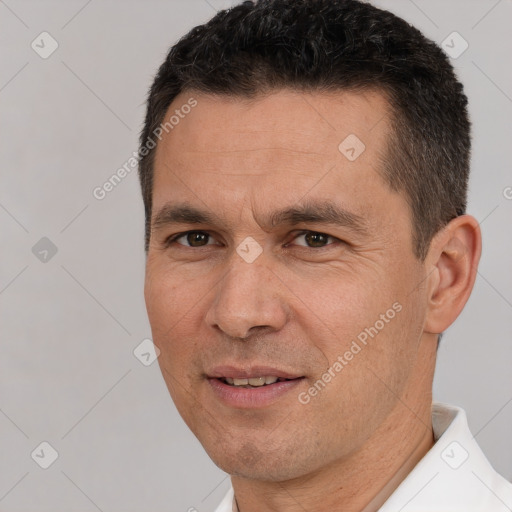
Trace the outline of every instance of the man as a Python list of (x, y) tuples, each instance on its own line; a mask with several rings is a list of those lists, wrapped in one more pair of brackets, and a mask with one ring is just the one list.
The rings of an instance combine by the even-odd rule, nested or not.
[(461, 312), (471, 292), (482, 247), (478, 221), (465, 213), (470, 145), (467, 100), (447, 58), (438, 47), (398, 17), (356, 0), (264, 0), (240, 4), (191, 31), (172, 48), (151, 86), (140, 151), (140, 176), (145, 206), (147, 259), (145, 297), (162, 373), (179, 413), (215, 463), (231, 475), (232, 487), (216, 512), (361, 511), (512, 511), (512, 486), (492, 469), (469, 432), (462, 409), (432, 402), (432, 383), (439, 337)]

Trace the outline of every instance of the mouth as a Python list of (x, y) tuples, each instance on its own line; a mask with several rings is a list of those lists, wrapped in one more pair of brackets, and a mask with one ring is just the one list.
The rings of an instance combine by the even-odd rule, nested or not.
[(260, 408), (269, 406), (288, 395), (294, 390), (300, 389), (302, 383), (307, 377), (268, 367), (254, 367), (246, 370), (238, 368), (225, 366), (214, 369), (207, 375), (207, 379), (216, 398), (229, 407), (240, 409)]
[(278, 382), (282, 382), (287, 381), (296, 380), (303, 377), (293, 378), (285, 378), (274, 376), (257, 376), (259, 377), (243, 378), (220, 377), (222, 378), (217, 379), (230, 386), (238, 388), (252, 389), (259, 388), (272, 385)]

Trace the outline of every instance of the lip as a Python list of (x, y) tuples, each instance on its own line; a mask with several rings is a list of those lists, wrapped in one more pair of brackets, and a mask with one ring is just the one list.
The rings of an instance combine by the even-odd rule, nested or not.
[[(232, 408), (243, 409), (251, 409), (268, 407), (302, 384), (306, 377), (293, 378), (295, 380), (280, 381), (264, 386), (252, 388), (245, 388), (228, 385), (218, 378), (214, 377), (208, 377), (208, 381), (215, 396), (225, 405)], [(275, 375), (275, 373), (267, 373), (266, 375)], [(297, 393), (292, 395), (296, 397)]]
[[(222, 403), (232, 408), (245, 409), (263, 408), (271, 405), (299, 386), (305, 380), (305, 376), (292, 371), (264, 365), (254, 365), (243, 368), (230, 365), (223, 365), (212, 368), (207, 374), (207, 379), (215, 397)], [(251, 388), (236, 387), (229, 385), (221, 380), (223, 378), (247, 378), (260, 377), (262, 376), (272, 376), (284, 379), (290, 379), (259, 387)]]

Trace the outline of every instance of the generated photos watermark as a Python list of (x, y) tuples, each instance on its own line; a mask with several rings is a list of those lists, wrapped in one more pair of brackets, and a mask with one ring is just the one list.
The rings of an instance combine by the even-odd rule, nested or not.
[(102, 201), (111, 192), (138, 166), (139, 158), (147, 156), (150, 151), (156, 147), (157, 143), (156, 138), (159, 142), (162, 138), (164, 133), (168, 133), (176, 127), (191, 111), (198, 104), (197, 100), (191, 97), (188, 101), (179, 108), (175, 109), (173, 113), (166, 122), (162, 123), (152, 132), (152, 136), (148, 137), (147, 141), (139, 150), (139, 152), (133, 151), (131, 157), (120, 167), (101, 185), (94, 188), (92, 193), (95, 199)]
[(379, 319), (375, 321), (373, 325), (362, 330), (357, 336), (357, 341), (353, 340), (349, 349), (345, 351), (343, 355), (339, 355), (335, 361), (307, 391), (303, 391), (298, 395), (298, 399), (301, 404), (308, 404), (311, 400), (311, 398), (317, 396), (319, 392), (323, 390), (354, 358), (358, 354), (366, 347), (369, 341), (377, 336), (395, 317), (403, 308), (399, 302), (395, 302), (385, 313), (379, 315)]

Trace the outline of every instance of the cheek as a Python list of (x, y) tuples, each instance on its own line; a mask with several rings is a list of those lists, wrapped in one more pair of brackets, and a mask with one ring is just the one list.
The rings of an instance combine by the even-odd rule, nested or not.
[(153, 261), (149, 260), (146, 268), (145, 285), (144, 292), (147, 310), (151, 325), (160, 328), (168, 328), (174, 324), (179, 325), (179, 321), (189, 312), (193, 313), (194, 305), (204, 293), (199, 292), (197, 280), (185, 279), (183, 273), (154, 257)]
[(159, 272), (152, 268), (147, 271), (144, 292), (148, 316), (151, 326), (153, 341), (160, 351), (158, 362), (162, 375), (174, 404), (188, 426), (194, 431), (194, 406), (198, 406), (190, 391), (195, 358), (198, 352), (196, 344), (197, 335), (194, 331), (194, 323), (193, 318), (197, 317), (198, 297), (190, 293), (190, 283), (187, 289), (185, 281), (179, 277), (179, 273)]
[(367, 277), (361, 272), (336, 272), (335, 275), (328, 275), (321, 279), (316, 279), (301, 283), (297, 290), (296, 295), (300, 297), (307, 310), (307, 316), (311, 319), (310, 326), (321, 324), (323, 326), (322, 333), (311, 332), (312, 339), (316, 339), (332, 357), (337, 357), (350, 347), (350, 342), (379, 320), (379, 315), (386, 312), (393, 305), (393, 294), (387, 293), (384, 287), (379, 283), (378, 276)]
[(309, 316), (318, 325), (318, 318), (322, 319), (325, 327), (322, 331), (309, 331), (309, 336), (318, 351), (324, 355), (325, 367), (319, 371), (325, 371), (341, 358), (342, 369), (334, 370), (336, 376), (340, 375), (333, 387), (339, 389), (334, 400), (345, 399), (361, 403), (369, 399), (378, 400), (381, 394), (391, 394), (386, 385), (397, 391), (403, 387), (414, 363), (422, 331), (424, 309), (419, 292), (410, 293), (411, 287), (406, 285), (412, 281), (411, 275), (394, 279), (392, 273), (383, 273), (359, 279), (355, 275), (320, 285), (307, 294), (307, 305), (312, 307)]
[[(367, 303), (367, 309), (358, 307), (351, 310), (340, 309), (338, 335), (328, 338), (316, 337), (318, 345), (327, 356), (329, 368), (323, 368), (310, 383), (313, 388), (319, 380), (329, 381), (310, 402), (309, 406), (313, 418), (321, 418), (322, 423), (334, 425), (333, 430), (345, 432), (352, 445), (357, 446), (370, 436), (396, 405), (403, 394), (414, 367), (417, 343), (412, 322), (417, 322), (413, 308), (406, 308), (402, 303), (392, 302), (387, 295), (382, 301), (376, 300)], [(388, 322), (381, 319), (381, 313)], [(333, 439), (334, 444), (339, 442)]]
[(179, 273), (162, 272), (149, 267), (146, 273), (145, 288), (144, 292), (148, 316), (151, 327), (154, 342), (160, 350), (159, 362), (161, 366), (173, 374), (184, 373), (186, 368), (185, 364), (188, 359), (195, 349), (193, 341), (197, 338), (193, 334), (195, 322), (194, 320), (198, 315), (197, 311), (200, 306), (197, 299), (202, 296), (194, 294), (189, 285), (179, 278)]

